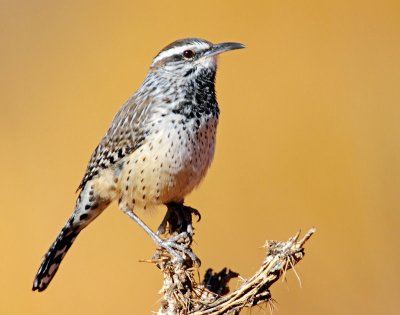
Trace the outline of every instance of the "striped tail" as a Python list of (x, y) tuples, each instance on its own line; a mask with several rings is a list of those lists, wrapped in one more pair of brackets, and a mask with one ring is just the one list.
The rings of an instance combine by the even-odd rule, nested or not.
[(110, 201), (98, 197), (92, 189), (91, 185), (86, 185), (79, 195), (77, 202), (75, 211), (67, 222), (46, 254), (35, 278), (32, 289), (34, 291), (36, 290), (40, 292), (46, 289), (56, 273), (64, 257), (80, 232), (104, 210), (108, 205)]
[(79, 226), (73, 226), (74, 215), (68, 221), (59, 234), (55, 240), (46, 254), (42, 263), (37, 273), (36, 277), (34, 281), (32, 291), (38, 290), (40, 292), (46, 289), (56, 273), (62, 260), (81, 230)]

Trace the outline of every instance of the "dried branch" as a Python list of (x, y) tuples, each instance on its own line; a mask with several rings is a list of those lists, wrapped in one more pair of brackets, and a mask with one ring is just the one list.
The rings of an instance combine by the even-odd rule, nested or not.
[[(281, 277), (285, 277), (286, 271), (293, 268), (304, 256), (304, 244), (315, 232), (315, 228), (311, 228), (299, 241), (300, 232), (286, 241), (268, 241), (264, 244), (267, 251), (266, 256), (259, 269), (249, 280), (244, 280), (240, 287), (230, 294), (227, 285), (228, 280), (238, 274), (224, 270), (220, 273), (214, 275), (216, 281), (220, 283), (220, 288), (216, 290), (215, 285), (209, 286), (211, 273), (209, 269), (204, 283), (198, 283), (195, 279), (197, 268), (189, 257), (182, 263), (163, 249), (159, 248), (153, 258), (153, 262), (163, 271), (163, 282), (161, 306), (158, 312), (159, 315), (186, 314), (199, 315), (210, 314), (239, 314), (240, 310), (246, 307), (252, 307), (261, 303), (266, 303), (271, 307), (273, 301), (269, 287)], [(178, 241), (185, 247), (191, 250), (192, 237), (188, 236)]]

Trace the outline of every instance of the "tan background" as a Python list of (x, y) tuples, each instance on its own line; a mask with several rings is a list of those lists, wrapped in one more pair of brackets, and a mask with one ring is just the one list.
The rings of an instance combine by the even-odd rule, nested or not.
[[(219, 269), (227, 265), (245, 277), (251, 275), (263, 257), (261, 246), (265, 239), (285, 239), (298, 230), (316, 226), (319, 232), (307, 247), (307, 257), (297, 268), (302, 280), (302, 290), (292, 272), (285, 283), (277, 283), (272, 290), (280, 314), (397, 314), (400, 290), (399, 213), (400, 164), (400, 1), (370, 1), (142, 1), (2, 1), (0, 5), (0, 131), (2, 178), (0, 238), (2, 253), (0, 260), (0, 314), (148, 314), (157, 308), (161, 281), (159, 272), (152, 265), (137, 262), (152, 255), (155, 247), (147, 236), (114, 205), (80, 235), (48, 290), (41, 294), (31, 292), (31, 285), (42, 256), (72, 211), (76, 196), (74, 192), (82, 176), (90, 155), (118, 108), (141, 83), (153, 56), (164, 46), (177, 38), (196, 36), (215, 41), (241, 41), (249, 47), (245, 50), (231, 52), (221, 57), (217, 85), (222, 113), (215, 161), (205, 181), (186, 201), (202, 211), (203, 219), (197, 226), (196, 249), (203, 262), (202, 273), (209, 266)], [(164, 214), (164, 209), (143, 217), (155, 228)], [(266, 308), (257, 308), (251, 314), (270, 314)]]

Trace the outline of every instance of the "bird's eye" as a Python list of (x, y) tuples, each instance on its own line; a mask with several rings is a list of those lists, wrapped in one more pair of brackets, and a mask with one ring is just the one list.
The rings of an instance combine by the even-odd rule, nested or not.
[(187, 59), (189, 59), (193, 58), (194, 54), (195, 54), (194, 51), (190, 50), (185, 50), (183, 53), (183, 57)]

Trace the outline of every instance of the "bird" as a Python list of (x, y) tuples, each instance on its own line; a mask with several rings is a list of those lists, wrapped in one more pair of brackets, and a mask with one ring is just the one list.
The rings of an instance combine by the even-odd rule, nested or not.
[[(165, 232), (166, 216), (157, 233), (153, 232), (137, 215), (134, 210), (145, 210), (164, 204), (172, 211), (178, 208), (195, 211), (191, 208), (183, 205), (184, 199), (203, 179), (213, 159), (215, 149), (216, 133), (220, 110), (216, 99), (215, 84), (218, 56), (227, 51), (244, 48), (244, 44), (233, 42), (214, 44), (201, 38), (186, 38), (177, 40), (163, 48), (154, 58), (142, 85), (121, 107), (115, 116), (108, 130), (95, 149), (89, 161), (86, 171), (77, 191), (78, 195), (73, 213), (64, 226), (44, 257), (34, 280), (32, 290), (40, 292), (46, 289), (56, 273), (65, 255), (81, 231), (107, 208), (110, 203), (116, 200), (120, 209), (144, 229), (157, 245), (164, 248), (178, 258), (182, 258), (177, 251), (183, 249), (173, 240), (160, 238), (160, 233)], [(194, 259), (194, 254), (186, 253)]]

